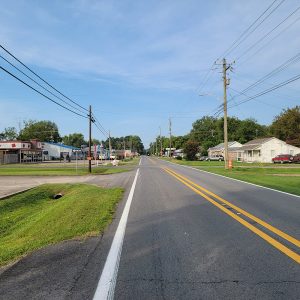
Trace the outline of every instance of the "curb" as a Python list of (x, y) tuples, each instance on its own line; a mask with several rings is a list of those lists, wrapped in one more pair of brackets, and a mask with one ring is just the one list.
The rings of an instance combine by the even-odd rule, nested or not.
[(0, 197), (0, 200), (4, 200), (12, 196), (14, 196), (25, 192), (34, 188), (36, 186), (28, 188), (27, 188), (16, 192), (5, 195)]

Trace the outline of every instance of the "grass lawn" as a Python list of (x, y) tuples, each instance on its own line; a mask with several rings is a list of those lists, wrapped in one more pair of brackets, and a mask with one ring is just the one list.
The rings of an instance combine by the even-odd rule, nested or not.
[[(85, 184), (46, 184), (23, 193), (0, 201), (0, 266), (16, 259), (44, 246), (69, 239), (97, 235), (104, 230), (107, 225), (111, 222), (116, 205), (123, 195), (123, 189), (119, 188), (107, 189)], [(53, 195), (61, 191), (64, 196), (56, 201), (52, 199)]]
[(189, 161), (179, 161), (174, 159), (171, 161), (179, 164), (193, 166), (200, 169), (210, 172), (256, 184), (263, 186), (298, 195), (300, 195), (300, 164), (286, 165), (262, 164), (233, 163), (235, 167), (231, 170), (224, 170), (224, 162), (211, 162)]
[[(33, 166), (15, 166), (17, 165), (10, 166), (6, 165), (0, 167), (0, 175), (28, 175), (35, 176), (41, 175), (45, 176), (50, 175), (85, 175), (89, 174), (87, 167), (78, 167), (78, 170), (76, 171), (75, 167), (57, 167), (41, 165), (41, 166), (37, 165)], [(105, 166), (100, 166), (96, 167), (92, 166), (92, 174), (110, 174), (124, 172), (131, 170), (130, 168), (119, 167)]]

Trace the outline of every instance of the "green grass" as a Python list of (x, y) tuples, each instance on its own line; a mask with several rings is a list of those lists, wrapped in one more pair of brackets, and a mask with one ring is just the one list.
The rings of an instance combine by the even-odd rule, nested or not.
[(193, 166), (200, 169), (213, 173), (229, 177), (256, 184), (267, 187), (286, 192), (298, 195), (300, 195), (300, 165), (285, 165), (263, 164), (251, 164), (234, 162), (234, 168), (230, 170), (224, 170), (224, 162), (211, 162), (189, 161), (179, 161), (174, 159), (171, 161), (179, 164)]
[[(52, 175), (56, 176), (71, 175), (85, 175), (89, 174), (87, 167), (78, 167), (78, 170), (76, 171), (75, 167), (65, 167), (61, 166), (61, 167), (46, 166), (44, 165), (40, 166), (34, 165), (36, 166), (6, 166), (0, 166), (0, 176), (16, 176), (14, 175), (20, 176), (24, 175), (39, 176), (48, 176)], [(92, 167), (92, 174), (110, 174), (123, 172), (130, 171), (130, 168), (119, 167), (105, 166)]]
[[(18, 195), (0, 201), (0, 265), (3, 265), (18, 258), (47, 245), (74, 238), (83, 238), (89, 236), (97, 235), (104, 230), (107, 225), (111, 222), (116, 205), (123, 195), (123, 190), (120, 188), (107, 189), (85, 184), (46, 184), (38, 187)], [(53, 200), (52, 196), (60, 191), (65, 195), (57, 200)]]

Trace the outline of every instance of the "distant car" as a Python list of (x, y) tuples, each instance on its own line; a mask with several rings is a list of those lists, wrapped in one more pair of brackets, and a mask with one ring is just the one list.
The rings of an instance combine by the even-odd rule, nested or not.
[(277, 157), (272, 158), (272, 162), (275, 163), (281, 163), (281, 164), (285, 163), (289, 163), (293, 162), (293, 156), (288, 154), (281, 154), (279, 155), (275, 156)]
[(206, 159), (208, 161), (224, 161), (224, 157), (221, 155), (214, 155), (216, 156), (211, 156)]
[(201, 161), (206, 161), (208, 157), (209, 156), (202, 156), (198, 159)]
[(293, 156), (293, 162), (296, 163), (300, 163), (300, 153), (299, 153)]

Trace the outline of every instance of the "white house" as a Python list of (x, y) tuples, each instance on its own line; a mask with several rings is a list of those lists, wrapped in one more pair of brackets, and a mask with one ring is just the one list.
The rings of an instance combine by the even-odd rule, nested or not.
[[(228, 148), (230, 159), (238, 159), (239, 153), (241, 152), (237, 151), (242, 147), (242, 144), (236, 141), (229, 141), (228, 144)], [(220, 155), (224, 156), (225, 152), (224, 147), (224, 143), (221, 143), (217, 145), (208, 149), (208, 154), (210, 157), (218, 155)]]
[(255, 139), (244, 144), (240, 149), (243, 153), (242, 156), (242, 160), (246, 162), (261, 162), (268, 163), (272, 162), (272, 158), (280, 154), (287, 154), (294, 155), (300, 153), (300, 148), (290, 145), (285, 142), (274, 137), (270, 137), (268, 138), (263, 138)]

